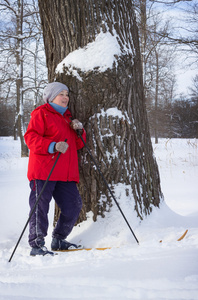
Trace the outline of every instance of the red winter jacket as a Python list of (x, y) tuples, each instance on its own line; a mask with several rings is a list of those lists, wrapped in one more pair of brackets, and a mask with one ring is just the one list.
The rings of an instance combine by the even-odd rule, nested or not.
[[(58, 142), (67, 140), (69, 147), (65, 154), (61, 154), (49, 180), (52, 181), (72, 181), (79, 182), (78, 158), (77, 154), (77, 150), (85, 146), (74, 130), (70, 127), (71, 117), (71, 112), (67, 109), (63, 116), (55, 110), (48, 103), (38, 107), (32, 112), (30, 122), (24, 136), (26, 144), (30, 150), (27, 176), (30, 181), (34, 179), (46, 180), (57, 157), (58, 153), (49, 154), (48, 149), (51, 142)], [(86, 134), (84, 130), (82, 136), (86, 142)]]

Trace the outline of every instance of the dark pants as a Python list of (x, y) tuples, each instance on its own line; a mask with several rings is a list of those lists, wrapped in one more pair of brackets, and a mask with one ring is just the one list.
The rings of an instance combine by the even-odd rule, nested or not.
[[(46, 186), (44, 191), (39, 201), (35, 211), (30, 220), (29, 225), (29, 243), (31, 247), (43, 246), (45, 243), (44, 238), (47, 234), (48, 226), (48, 219), (49, 205), (52, 198), (53, 197), (59, 207), (61, 211), (60, 217), (54, 230), (52, 236), (61, 239), (66, 239), (66, 238), (72, 230), (77, 220), (82, 207), (82, 201), (75, 182), (49, 181)], [(30, 209), (34, 207), (35, 202), (41, 191), (45, 181), (41, 180), (32, 180), (30, 184), (31, 191), (29, 199)]]

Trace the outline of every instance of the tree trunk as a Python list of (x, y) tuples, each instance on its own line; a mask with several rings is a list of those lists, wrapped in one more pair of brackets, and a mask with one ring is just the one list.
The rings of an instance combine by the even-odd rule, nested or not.
[(27, 157), (28, 155), (28, 149), (26, 143), (25, 145), (24, 136), (24, 125), (23, 104), (23, 36), (22, 38), (23, 30), (23, 0), (18, 0), (17, 5), (18, 3), (18, 11), (16, 21), (17, 40), (16, 45), (16, 59), (17, 71), (16, 88), (17, 98), (16, 113), (14, 131), (14, 139), (16, 139), (18, 135), (20, 137), (21, 145), (21, 157)]
[[(149, 131), (144, 99), (140, 53), (139, 46), (138, 33), (132, 1), (124, 0), (109, 1), (99, 0), (88, 1), (84, 0), (50, 0), (46, 1), (40, 0), (39, 4), (43, 30), (47, 64), (50, 82), (54, 80), (60, 81), (68, 85), (70, 89), (70, 109), (73, 116), (83, 122), (87, 135), (87, 144), (97, 161), (108, 183), (113, 191), (117, 184), (122, 184), (128, 196), (130, 186), (135, 201), (131, 205), (131, 210), (135, 209), (141, 219), (152, 211), (152, 206), (158, 206), (162, 197), (159, 174), (156, 162), (153, 156), (153, 151)], [(67, 55), (80, 47), (86, 49), (89, 43), (94, 42), (97, 36), (101, 31), (105, 33), (109, 32), (112, 36), (116, 36), (120, 49), (120, 53), (114, 57), (114, 62), (111, 67), (101, 71), (100, 65), (108, 53), (108, 48), (105, 54), (98, 63), (98, 68), (86, 70), (73, 67), (65, 66), (63, 73), (56, 73), (55, 70), (57, 66)], [(91, 210), (94, 214), (94, 220), (100, 215), (111, 208), (111, 200), (106, 188), (91, 161), (86, 149), (79, 152), (80, 162), (80, 181), (79, 188), (84, 204), (80, 220), (86, 219), (86, 212)]]
[(146, 76), (146, 53), (147, 35), (147, 0), (139, 0), (139, 6), (140, 22), (139, 26), (140, 44), (140, 49), (142, 65), (143, 75), (143, 86), (145, 86)]
[(155, 144), (158, 144), (158, 97), (159, 81), (159, 61), (157, 49), (155, 49), (156, 66), (156, 74), (155, 91), (155, 113), (154, 123), (155, 139)]

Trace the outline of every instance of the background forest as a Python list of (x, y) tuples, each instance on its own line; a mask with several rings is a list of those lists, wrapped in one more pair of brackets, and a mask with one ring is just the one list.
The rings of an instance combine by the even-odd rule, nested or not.
[[(198, 76), (197, 72), (198, 58), (198, 3), (194, 1), (158, 1), (136, 0), (135, 5), (140, 41), (145, 96), (151, 134), (157, 143), (159, 137), (174, 138), (172, 137), (191, 138), (198, 138)], [(23, 144), (23, 136), (30, 118), (30, 113), (34, 108), (42, 103), (42, 91), (48, 80), (41, 25), (37, 0), (24, 0), (10, 1), (0, 0), (0, 25), (1, 29), (0, 40), (0, 92), (0, 136), (20, 136)], [(27, 156), (25, 146), (21, 156)]]

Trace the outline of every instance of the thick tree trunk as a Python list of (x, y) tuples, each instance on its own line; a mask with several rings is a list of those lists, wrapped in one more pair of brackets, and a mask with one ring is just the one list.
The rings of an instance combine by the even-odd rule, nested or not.
[[(57, 80), (67, 84), (70, 89), (70, 109), (74, 117), (82, 121), (87, 133), (87, 144), (98, 162), (108, 183), (113, 191), (116, 184), (122, 184), (128, 194), (130, 185), (132, 190), (134, 201), (131, 205), (131, 209), (135, 209), (141, 219), (152, 211), (152, 206), (158, 206), (162, 197), (159, 175), (157, 165), (153, 155), (153, 151), (150, 137), (144, 99), (140, 53), (139, 48), (138, 33), (132, 1), (124, 0), (107, 1), (97, 0), (90, 1), (86, 0), (50, 0), (46, 1), (40, 0), (39, 4), (44, 36), (47, 63), (49, 74), (49, 81)], [(55, 73), (56, 66), (71, 52), (79, 48), (85, 47), (89, 42), (93, 42), (101, 30), (116, 35), (122, 53), (116, 57), (113, 66), (102, 72), (99, 68), (87, 71), (76, 69), (79, 74), (78, 78), (72, 74), (70, 69), (66, 66), (63, 73)], [(110, 208), (111, 204), (107, 190), (91, 161), (85, 148), (80, 153), (80, 181), (79, 188), (84, 204), (80, 220), (86, 219), (86, 212), (92, 210), (94, 214), (94, 220)]]

